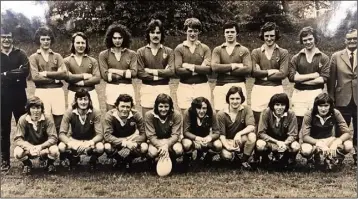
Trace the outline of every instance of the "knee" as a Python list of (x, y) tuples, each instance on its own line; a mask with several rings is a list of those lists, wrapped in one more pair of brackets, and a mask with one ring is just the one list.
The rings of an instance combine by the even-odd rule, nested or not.
[(184, 138), (183, 140), (182, 138), (182, 143), (184, 151), (189, 151), (191, 149), (193, 142), (190, 140), (186, 138)]
[(352, 151), (354, 147), (353, 146), (353, 142), (350, 140), (346, 140), (348, 141), (343, 142), (344, 151), (347, 153), (348, 153)]
[(259, 139), (258, 141), (257, 139), (256, 145), (256, 149), (259, 151), (264, 151), (266, 149), (266, 145), (267, 143), (263, 140)]
[(249, 133), (247, 139), (247, 143), (252, 144), (254, 144), (256, 142), (257, 138), (255, 133), (254, 132), (250, 132), (252, 133)]
[(25, 152), (21, 147), (17, 146), (16, 146), (14, 150), (14, 156), (16, 159), (20, 159), (24, 158), (25, 154)]
[(112, 151), (112, 147), (110, 143), (105, 143), (104, 146), (104, 151), (107, 153), (111, 153)]
[(144, 142), (140, 144), (140, 152), (141, 154), (145, 154), (149, 151), (148, 150), (149, 147), (147, 143)]
[(48, 156), (53, 159), (58, 159), (58, 158), (60, 154), (59, 148), (55, 145), (54, 145), (49, 148), (49, 152)]
[(102, 142), (98, 142), (98, 144), (97, 142), (95, 146), (96, 152), (96, 153), (101, 154), (105, 153), (104, 152), (104, 144)]
[(230, 152), (225, 149), (223, 149), (221, 153), (221, 157), (226, 160), (230, 160), (234, 157), (233, 156), (232, 152)]
[(301, 154), (305, 157), (309, 157), (313, 152), (313, 146), (307, 143), (303, 143), (301, 146)]
[(152, 158), (154, 158), (158, 156), (158, 149), (155, 147), (151, 145), (149, 145), (148, 150), (148, 156)]
[(213, 143), (213, 150), (217, 152), (221, 151), (223, 146), (222, 147), (222, 142), (219, 140), (215, 140)]
[(60, 142), (58, 146), (59, 151), (62, 153), (64, 153), (66, 151), (67, 147), (65, 143), (61, 142)]
[(291, 146), (291, 151), (294, 152), (298, 152), (300, 149), (300, 145), (297, 141), (293, 141), (295, 142), (291, 143), (290, 148)]
[(183, 145), (179, 142), (178, 142), (174, 144), (173, 147), (173, 151), (174, 151), (176, 155), (182, 155), (184, 151), (183, 149)]

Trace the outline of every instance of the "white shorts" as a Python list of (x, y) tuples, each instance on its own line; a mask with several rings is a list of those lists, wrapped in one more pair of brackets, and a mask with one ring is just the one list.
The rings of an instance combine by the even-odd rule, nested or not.
[(243, 94), (245, 97), (246, 98), (244, 103), (241, 104), (247, 105), (247, 97), (246, 84), (243, 82), (239, 82), (241, 83), (229, 83), (225, 84), (222, 86), (215, 86), (213, 93), (214, 99), (214, 106), (215, 110), (221, 110), (228, 106), (228, 105), (226, 102), (226, 96), (229, 89), (233, 86), (238, 86), (242, 88)]
[[(100, 110), (100, 107), (97, 93), (95, 89), (94, 89), (90, 91), (89, 90), (89, 94), (91, 98), (93, 107), (94, 107), (94, 109)], [(75, 92), (69, 90), (68, 93), (68, 108), (71, 107), (74, 102), (75, 94)]]
[(284, 90), (282, 85), (276, 86), (270, 86), (254, 85), (251, 94), (251, 107), (253, 111), (257, 112), (261, 112), (268, 107), (269, 102), (272, 96), (279, 93), (284, 93)]
[(134, 105), (135, 103), (135, 95), (134, 88), (132, 84), (118, 84), (120, 85), (112, 84), (108, 84), (107, 82), (105, 91), (106, 99), (106, 103), (110, 105), (114, 106), (115, 103), (117, 99), (120, 94), (127, 94), (131, 96), (132, 96)]
[(154, 106), (155, 100), (158, 95), (162, 93), (164, 93), (170, 96), (170, 89), (169, 85), (149, 85), (143, 84), (141, 85), (140, 94), (141, 102), (141, 106), (145, 108), (153, 108)]
[(34, 95), (38, 97), (43, 101), (44, 105), (44, 111), (46, 115), (62, 115), (64, 114), (66, 109), (65, 104), (65, 94), (63, 89), (61, 88), (36, 88), (35, 91)]
[(292, 97), (292, 110), (295, 112), (296, 116), (304, 116), (305, 113), (312, 108), (313, 108), (313, 105), (315, 97), (321, 93), (322, 93), (323, 90), (322, 89), (310, 90), (300, 90), (294, 89)]
[(206, 81), (206, 83), (196, 84), (186, 84), (179, 82), (177, 93), (177, 95), (178, 105), (180, 109), (188, 109), (191, 105), (192, 100), (198, 97), (204, 97), (211, 101), (211, 90), (209, 85)]

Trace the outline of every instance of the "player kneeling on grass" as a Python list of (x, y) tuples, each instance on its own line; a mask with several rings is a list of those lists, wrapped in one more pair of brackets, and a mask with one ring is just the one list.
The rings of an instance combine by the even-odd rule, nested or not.
[(45, 165), (48, 172), (52, 172), (56, 171), (56, 167), (54, 166), (54, 162), (59, 156), (59, 150), (56, 144), (58, 140), (54, 122), (52, 118), (44, 115), (44, 105), (42, 101), (38, 97), (34, 96), (29, 98), (26, 105), (26, 109), (27, 113), (21, 116), (18, 122), (14, 140), (15, 141), (14, 156), (17, 159), (23, 162), (23, 173), (29, 173), (32, 168), (32, 163), (30, 159), (34, 158), (39, 157), (41, 162)]
[(289, 110), (289, 100), (288, 96), (284, 93), (280, 93), (272, 96), (268, 105), (268, 108), (262, 111), (260, 118), (258, 130), (258, 135), (259, 139), (257, 140), (256, 145), (257, 150), (256, 153), (257, 157), (262, 157), (261, 161), (262, 165), (266, 165), (269, 161), (269, 153), (273, 151), (273, 156), (279, 165), (282, 166), (294, 165), (297, 154), (300, 148), (300, 144), (296, 141), (298, 133), (297, 126), (297, 119), (293, 111)]
[(98, 157), (102, 155), (104, 151), (103, 138), (103, 131), (101, 123), (101, 115), (99, 110), (93, 108), (91, 97), (89, 92), (82, 88), (75, 93), (73, 105), (65, 113), (61, 124), (59, 138), (61, 142), (58, 144), (61, 156), (65, 156), (62, 159), (68, 158), (70, 163), (70, 168), (74, 169), (76, 165), (80, 162), (80, 155), (86, 155), (91, 156), (89, 162), (91, 169), (95, 169), (98, 159)]
[(183, 154), (183, 147), (179, 140), (179, 137), (182, 129), (181, 125), (182, 119), (180, 112), (174, 110), (173, 101), (171, 97), (168, 94), (160, 93), (155, 100), (154, 109), (155, 110), (149, 111), (145, 114), (145, 126), (146, 134), (149, 141), (148, 156), (154, 160), (159, 156), (158, 164), (164, 159), (172, 164), (173, 160), (175, 164), (176, 157), (177, 157)]
[(185, 153), (184, 158), (184, 162), (187, 166), (191, 158), (193, 150), (197, 150), (197, 159), (203, 157), (204, 159), (204, 152), (210, 152), (205, 154), (205, 160), (206, 162), (210, 161), (215, 153), (212, 152), (220, 152), (222, 149), (222, 142), (218, 139), (220, 135), (218, 129), (216, 117), (210, 104), (209, 100), (203, 97), (198, 97), (193, 100), (189, 109), (184, 112), (183, 126), (184, 138), (182, 142)]
[[(326, 93), (321, 93), (315, 98), (314, 102), (313, 109), (307, 112), (304, 117), (302, 127), (300, 134), (302, 135), (303, 143), (301, 146), (301, 154), (308, 159), (308, 164), (314, 163), (316, 167), (320, 167), (323, 158), (326, 169), (331, 170), (333, 166), (341, 164), (344, 158), (344, 155), (350, 152), (353, 148), (353, 144), (351, 140), (352, 134), (345, 121), (342, 115), (338, 110), (334, 108), (334, 104), (332, 98)], [(332, 133), (336, 124), (340, 128), (336, 128), (341, 132)], [(341, 136), (339, 137), (335, 137), (335, 133)]]
[(114, 158), (117, 162), (112, 166), (116, 167), (125, 166), (126, 169), (130, 169), (131, 164), (136, 156), (143, 156), (147, 154), (148, 148), (148, 144), (144, 141), (146, 141), (144, 122), (142, 117), (137, 110), (132, 109), (134, 104), (133, 99), (130, 95), (126, 94), (120, 94), (115, 103), (115, 108), (107, 112), (105, 116), (103, 126), (104, 130), (105, 146), (105, 152), (107, 153), (107, 157)]
[(246, 169), (251, 170), (252, 168), (248, 161), (255, 147), (256, 140), (255, 127), (255, 122), (254, 118), (253, 113), (250, 107), (242, 104), (245, 100), (245, 98), (241, 87), (236, 86), (232, 86), (228, 91), (226, 97), (226, 102), (228, 105), (225, 109), (221, 110), (217, 113), (217, 119), (220, 133), (221, 133), (220, 137), (223, 147), (221, 155), (224, 160), (232, 160), (235, 158), (239, 159), (239, 154), (243, 149), (243, 155), (241, 160), (241, 164), (245, 170)]

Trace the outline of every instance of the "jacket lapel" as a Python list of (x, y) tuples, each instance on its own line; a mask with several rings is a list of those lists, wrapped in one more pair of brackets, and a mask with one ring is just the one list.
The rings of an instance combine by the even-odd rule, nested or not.
[(350, 69), (351, 70), (353, 71), (352, 67), (350, 63), (348, 55), (346, 50), (343, 50), (341, 54), (341, 57), (342, 59)]

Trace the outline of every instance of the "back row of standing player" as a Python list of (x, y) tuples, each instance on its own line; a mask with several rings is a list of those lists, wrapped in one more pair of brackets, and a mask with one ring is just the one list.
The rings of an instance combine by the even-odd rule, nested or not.
[(213, 92), (214, 100), (213, 106), (217, 111), (226, 107), (225, 96), (231, 86), (238, 86), (242, 88), (244, 96), (247, 97), (245, 78), (250, 75), (256, 79), (251, 96), (251, 107), (254, 112), (255, 121), (258, 123), (261, 112), (267, 107), (269, 100), (274, 94), (283, 92), (282, 80), (288, 77), (290, 81), (295, 83), (292, 99), (292, 109), (296, 113), (299, 129), (302, 123), (304, 113), (311, 108), (315, 97), (323, 91), (324, 84), (328, 82), (328, 92), (335, 101), (337, 107), (342, 113), (348, 125), (353, 117), (354, 127), (354, 143), (356, 147), (356, 99), (356, 56), (357, 30), (350, 30), (346, 35), (346, 42), (347, 48), (334, 54), (331, 59), (317, 48), (318, 37), (315, 30), (310, 27), (303, 28), (299, 34), (300, 43), (305, 47), (289, 61), (288, 51), (278, 46), (276, 42), (280, 37), (279, 29), (274, 23), (268, 22), (261, 28), (260, 37), (264, 44), (250, 53), (248, 49), (237, 42), (238, 26), (235, 22), (227, 22), (223, 27), (225, 42), (211, 51), (209, 47), (198, 40), (198, 36), (202, 28), (200, 21), (195, 18), (189, 18), (183, 24), (188, 38), (173, 50), (163, 45), (165, 33), (162, 23), (158, 20), (154, 20), (149, 23), (146, 32), (147, 45), (139, 49), (136, 53), (129, 49), (131, 40), (129, 32), (125, 26), (118, 24), (111, 25), (107, 30), (105, 37), (105, 44), (108, 49), (101, 52), (98, 60), (88, 55), (90, 51), (88, 37), (84, 34), (79, 32), (72, 35), (71, 48), (71, 55), (63, 59), (61, 55), (51, 50), (50, 46), (55, 40), (52, 31), (46, 27), (42, 27), (37, 30), (35, 36), (35, 41), (40, 47), (35, 53), (31, 55), (28, 62), (24, 52), (12, 46), (12, 34), (3, 29), (1, 33), (2, 51), (2, 146), (2, 166), (9, 162), (10, 130), (11, 113), (13, 112), (16, 120), (26, 111), (22, 109), (26, 102), (26, 77), (30, 67), (32, 79), (36, 87), (35, 94), (44, 102), (46, 114), (53, 115), (57, 132), (58, 132), (65, 109), (65, 97), (61, 80), (66, 80), (69, 84), (68, 103), (71, 105), (75, 92), (82, 88), (86, 88), (89, 92), (95, 108), (99, 109), (99, 103), (95, 85), (100, 83), (101, 76), (107, 83), (105, 92), (107, 110), (112, 109), (118, 96), (125, 93), (135, 97), (131, 79), (137, 77), (142, 80), (143, 84), (140, 91), (140, 101), (144, 113), (153, 108), (155, 98), (160, 93), (170, 94), (169, 80), (176, 74), (180, 79), (177, 95), (178, 106), (183, 110), (188, 108), (194, 98), (201, 96), (211, 100), (211, 90), (208, 83), (208, 76), (213, 72), (218, 73), (216, 87)]

